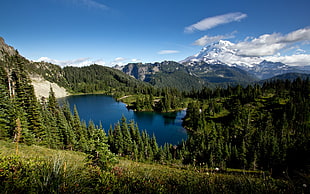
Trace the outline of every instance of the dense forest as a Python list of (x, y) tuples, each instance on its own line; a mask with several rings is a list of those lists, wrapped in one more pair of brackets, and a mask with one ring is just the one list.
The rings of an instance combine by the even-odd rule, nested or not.
[[(105, 68), (95, 65), (83, 68), (68, 67), (61, 70), (63, 74), (56, 79), (66, 79), (65, 85), (75, 91), (84, 93), (97, 91), (106, 92), (122, 92), (116, 96), (139, 94), (134, 96), (131, 106), (138, 111), (148, 110), (163, 111), (170, 111), (182, 108), (187, 108), (187, 113), (183, 123), (184, 127), (188, 130), (189, 138), (179, 145), (166, 144), (160, 148), (157, 144), (156, 137), (139, 130), (135, 121), (129, 121), (124, 117), (107, 131), (100, 126), (96, 126), (90, 121), (86, 123), (81, 121), (77, 109), (71, 111), (67, 102), (60, 106), (52, 89), (48, 98), (37, 99), (29, 77), (29, 67), (32, 63), (17, 55), (5, 55), (0, 61), (0, 141), (14, 142), (16, 155), (19, 145), (31, 146), (35, 145), (56, 150), (78, 151), (87, 154), (88, 164), (92, 170), (98, 166), (98, 177), (90, 179), (99, 185), (97, 192), (103, 187), (100, 181), (117, 185), (114, 191), (133, 192), (147, 182), (151, 189), (153, 185), (147, 181), (152, 180), (156, 186), (154, 191), (173, 191), (174, 186), (181, 191), (183, 187), (188, 189), (204, 180), (210, 180), (204, 191), (210, 192), (210, 188), (237, 192), (241, 183), (247, 185), (248, 192), (259, 191), (271, 191), (275, 188), (285, 191), (303, 191), (309, 182), (310, 146), (310, 80), (297, 79), (293, 81), (272, 81), (259, 85), (250, 85), (245, 87), (240, 85), (214, 89), (206, 88), (196, 90), (181, 92), (174, 88), (156, 88), (138, 81), (133, 83), (129, 78), (120, 72), (112, 73)], [(138, 162), (145, 162), (153, 164), (170, 164), (187, 171), (177, 171), (160, 167), (171, 173), (180, 173), (169, 180), (162, 177), (156, 180), (146, 176), (135, 179), (133, 175), (125, 174), (126, 168), (119, 169), (114, 166), (118, 160), (126, 160)], [(0, 188), (11, 188), (9, 181), (25, 168), (30, 164), (21, 159), (15, 157), (9, 159), (0, 152)], [(230, 173), (231, 169), (242, 169), (244, 173), (254, 172), (255, 178), (229, 178), (225, 176), (205, 179), (208, 174), (191, 174), (195, 173), (207, 173), (217, 171), (224, 173)], [(249, 187), (251, 179), (256, 183), (263, 180), (265, 187)], [(297, 177), (298, 182), (307, 183), (296, 189), (290, 179)], [(200, 177), (184, 184), (189, 178), (185, 174)], [(239, 181), (239, 187), (228, 187), (233, 181)], [(266, 179), (267, 174), (280, 179), (279, 183), (271, 178)], [(164, 180), (168, 187), (162, 188), (159, 183)], [(115, 79), (119, 81), (116, 85), (110, 81)], [(66, 163), (62, 163), (62, 168), (66, 170)], [(16, 169), (15, 165), (26, 165)], [(11, 191), (17, 193), (21, 187)], [(85, 187), (92, 188), (90, 183)], [(125, 189), (126, 184), (132, 187)], [(39, 161), (34, 165), (42, 165)], [(19, 174), (20, 178), (27, 175)], [(213, 188), (209, 186), (216, 182)], [(65, 186), (61, 188), (68, 192)], [(194, 192), (198, 190), (185, 190)], [(21, 180), (21, 185), (26, 184)]]
[(197, 98), (196, 102), (189, 104), (183, 125), (189, 130), (189, 137), (185, 145), (188, 152), (183, 160), (189, 163), (195, 162), (202, 163), (212, 166), (247, 169), (259, 169), (269, 171), (275, 175), (295, 171), (309, 173), (310, 153), (310, 80), (297, 79), (294, 81), (277, 81), (267, 82), (263, 85), (250, 85), (245, 88), (240, 86), (223, 89), (218, 89), (213, 91), (206, 89), (189, 95)]
[(18, 56), (7, 56), (4, 60), (0, 61), (0, 72), (1, 76), (0, 91), (0, 112), (1, 110), (0, 119), (0, 139), (7, 140), (11, 140), (17, 143), (23, 143), (29, 145), (35, 144), (55, 149), (63, 149), (74, 150), (84, 152), (96, 157), (94, 159), (99, 160), (103, 157), (106, 163), (111, 158), (113, 158), (113, 154), (108, 150), (107, 138), (105, 133), (101, 126), (96, 126), (91, 122), (88, 124), (81, 122), (76, 108), (73, 113), (69, 110), (69, 105), (59, 106), (58, 102), (55, 97), (52, 88), (49, 98), (38, 101), (34, 93), (33, 87), (25, 69), (25, 61)]
[(161, 161), (178, 160), (184, 164), (201, 165), (213, 168), (225, 169), (232, 168), (268, 171), (277, 177), (283, 173), (304, 172), (309, 172), (310, 156), (310, 83), (309, 79), (305, 80), (297, 79), (293, 81), (277, 81), (267, 82), (263, 85), (250, 85), (246, 87), (239, 86), (213, 90), (206, 88), (200, 91), (195, 91), (185, 94), (194, 100), (188, 104), (186, 116), (183, 123), (190, 137), (180, 145), (166, 145), (160, 149), (155, 143), (155, 137), (149, 138), (143, 131), (140, 135), (133, 122), (127, 124), (125, 118), (109, 132), (109, 143), (113, 152), (119, 154), (128, 156), (134, 159), (146, 159), (150, 157), (154, 160)]

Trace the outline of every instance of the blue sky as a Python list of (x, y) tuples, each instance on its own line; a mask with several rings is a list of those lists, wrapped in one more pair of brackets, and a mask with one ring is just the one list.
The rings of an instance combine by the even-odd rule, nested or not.
[[(0, 34), (8, 44), (16, 48), (22, 55), (31, 60), (44, 60), (53, 62), (59, 65), (86, 65), (94, 63), (110, 66), (117, 64), (125, 64), (129, 62), (151, 62), (167, 60), (179, 61), (200, 51), (203, 46), (222, 39), (235, 43), (242, 55), (255, 55), (269, 59), (286, 61), (295, 60), (302, 60), (310, 63), (310, 0), (304, 0), (218, 0), (214, 1), (202, 0), (185, 1), (181, 0), (50, 0), (0, 0), (1, 16)], [(248, 48), (256, 48), (253, 52)]]

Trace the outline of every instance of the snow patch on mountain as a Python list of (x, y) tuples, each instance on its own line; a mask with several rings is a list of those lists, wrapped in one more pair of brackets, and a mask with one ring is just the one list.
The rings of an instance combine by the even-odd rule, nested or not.
[[(251, 56), (240, 55), (237, 45), (229, 41), (221, 40), (201, 49), (201, 51), (195, 55), (189, 57), (179, 62), (189, 66), (194, 66), (202, 62), (215, 65), (215, 64), (226, 65), (232, 67), (236, 67), (246, 71), (260, 79), (266, 79), (281, 74), (294, 72), (299, 73), (310, 73), (310, 66), (305, 65), (303, 66), (292, 66), (276, 61), (274, 61), (278, 58), (267, 57)], [(268, 60), (273, 58), (274, 60)]]
[(257, 64), (263, 61), (264, 60), (259, 57), (251, 57), (241, 56), (237, 54), (238, 50), (234, 48), (235, 44), (230, 42), (230, 41), (221, 40), (216, 43), (214, 43), (203, 48), (200, 52), (195, 55), (189, 57), (184, 60), (180, 61), (180, 63), (190, 62), (194, 62), (203, 61), (209, 64), (225, 64), (229, 66), (244, 66), (253, 67), (253, 64)]

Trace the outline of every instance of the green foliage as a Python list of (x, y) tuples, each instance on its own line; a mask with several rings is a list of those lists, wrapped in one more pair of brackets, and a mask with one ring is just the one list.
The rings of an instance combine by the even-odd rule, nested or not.
[(135, 93), (139, 92), (145, 88), (149, 87), (149, 85), (133, 78), (123, 73), (118, 70), (108, 67), (98, 65), (94, 65), (78, 68), (80, 67), (65, 67), (63, 70), (65, 78), (69, 84), (69, 88), (76, 93), (92, 93), (99, 92), (107, 94), (113, 94), (117, 96), (122, 96), (118, 93)]
[[(20, 153), (27, 156), (7, 155), (0, 154), (0, 186), (1, 192), (8, 193), (100, 193), (105, 190), (109, 191), (110, 184), (114, 184), (115, 177), (111, 173), (103, 171), (98, 166), (89, 165), (86, 160), (85, 155), (79, 153), (49, 150), (45, 148), (36, 149), (43, 153), (36, 153), (28, 154), (30, 149), (35, 147), (27, 147), (23, 146)], [(4, 144), (1, 141), (1, 146)]]
[(118, 185), (116, 192), (121, 193), (289, 193), (294, 191), (291, 184), (286, 181), (273, 179), (268, 176), (257, 177), (252, 175), (228, 175), (215, 172), (200, 172), (196, 169), (185, 169), (160, 165), (138, 163), (127, 161), (121, 161), (120, 165), (112, 169), (117, 179)]
[(151, 137), (144, 131), (140, 132), (136, 124), (132, 120), (128, 123), (125, 117), (123, 117), (119, 123), (115, 124), (114, 128), (111, 127), (108, 133), (108, 143), (112, 152), (118, 155), (126, 157), (136, 161), (161, 161), (162, 158), (159, 155), (161, 151), (157, 144), (155, 136)]
[(143, 81), (149, 83), (157, 88), (176, 88), (181, 91), (190, 91), (191, 89), (195, 89), (200, 90), (204, 87), (213, 88), (216, 86), (224, 86), (228, 84), (247, 84), (256, 80), (253, 76), (246, 72), (238, 68), (232, 67), (228, 67), (227, 65), (219, 64), (208, 64), (204, 62), (193, 62), (182, 64), (172, 61), (165, 61), (161, 62), (149, 63), (144, 64), (140, 63), (131, 63), (126, 65), (122, 70), (125, 73), (135, 77), (135, 78)]
[(241, 173), (239, 174), (224, 174), (214, 171), (204, 171), (200, 168), (175, 165), (171, 166), (155, 164), (147, 164), (122, 160), (110, 171), (103, 171), (99, 168), (88, 163), (86, 159), (86, 155), (78, 152), (54, 150), (32, 145), (32, 146), (21, 145), (20, 156), (9, 154), (10, 151), (14, 151), (14, 147), (11, 143), (0, 141), (1, 152), (0, 157), (0, 188), (2, 192), (13, 193), (220, 193), (224, 192), (235, 193), (298, 193), (305, 192), (304, 188), (294, 188), (291, 182), (274, 179), (267, 175), (263, 174), (254, 175)]
[[(108, 150), (107, 139), (103, 129), (96, 126), (91, 127), (87, 127), (85, 123), (81, 122), (76, 107), (72, 116), (67, 104), (62, 107), (58, 103), (52, 88), (48, 99), (43, 99), (39, 103), (34, 93), (34, 91), (27, 73), (27, 69), (30, 62), (24, 58), (18, 55), (13, 56), (6, 56), (0, 60), (0, 72), (2, 76), (0, 82), (0, 115), (0, 124), (1, 128), (0, 139), (9, 139), (16, 142), (30, 145), (34, 144), (39, 145), (43, 145), (49, 148), (58, 149), (64, 149), (77, 150), (83, 152), (88, 153), (95, 162), (93, 164), (97, 165), (103, 168), (108, 168), (110, 164), (113, 164), (114, 159), (114, 155)], [(51, 64), (50, 73), (56, 71)], [(17, 124), (17, 119), (20, 124)]]
[(191, 75), (188, 70), (185, 66), (173, 61), (164, 61), (160, 63), (156, 62), (157, 63), (148, 63), (144, 64), (140, 63), (131, 63), (127, 65), (123, 68), (123, 72), (132, 76), (139, 80), (149, 83), (157, 88), (176, 88), (181, 91), (188, 91), (194, 88), (201, 89), (206, 83), (201, 79), (196, 76)]
[(181, 92), (174, 88), (159, 88), (155, 89), (153, 88), (154, 89), (145, 90), (143, 94), (140, 94), (125, 96), (119, 99), (123, 102), (127, 104), (127, 107), (136, 111), (146, 111), (167, 112), (172, 112), (183, 109), (186, 107), (188, 102), (183, 98), (183, 94)]
[(183, 123), (189, 132), (189, 137), (184, 146), (187, 151), (182, 162), (189, 163), (207, 164), (210, 167), (218, 167), (224, 169), (227, 167), (245, 169), (259, 169), (269, 171), (275, 176), (281, 175), (283, 171), (309, 173), (310, 151), (309, 147), (310, 131), (310, 83), (309, 79), (305, 80), (297, 79), (293, 82), (287, 81), (277, 81), (266, 83), (262, 86), (256, 85), (244, 88), (240, 86), (230, 87), (226, 89), (204, 90), (192, 95), (200, 97), (199, 100), (188, 105), (187, 113)]
[(26, 66), (25, 67), (27, 71), (31, 74), (36, 74), (41, 76), (45, 79), (53, 83), (57, 83), (60, 87), (61, 86), (65, 88), (69, 88), (69, 84), (65, 77), (64, 76), (64, 70), (59, 66), (51, 63), (40, 61), (42, 62), (30, 62), (28, 61)]

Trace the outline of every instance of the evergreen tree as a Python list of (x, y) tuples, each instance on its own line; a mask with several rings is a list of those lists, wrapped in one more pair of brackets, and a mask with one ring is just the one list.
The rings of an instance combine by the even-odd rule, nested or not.
[(122, 116), (120, 125), (122, 136), (122, 142), (123, 150), (123, 154), (127, 155), (131, 155), (132, 149), (132, 144), (133, 144), (131, 136), (128, 128), (127, 119), (123, 116)]
[(73, 125), (72, 127), (75, 133), (76, 133), (77, 141), (76, 148), (81, 151), (88, 151), (87, 135), (86, 128), (86, 124), (83, 125), (80, 120), (80, 119), (76, 106), (74, 106), (73, 121)]
[(11, 103), (8, 97), (8, 95), (5, 88), (3, 84), (0, 83), (0, 139), (5, 139), (12, 138), (13, 134), (12, 128), (11, 125), (12, 112), (13, 112)]

